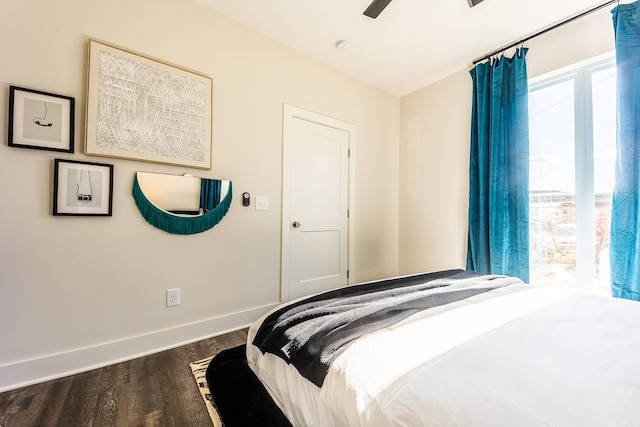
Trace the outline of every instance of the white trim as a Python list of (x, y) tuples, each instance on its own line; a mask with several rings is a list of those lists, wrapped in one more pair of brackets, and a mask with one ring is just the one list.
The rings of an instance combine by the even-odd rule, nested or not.
[(553, 84), (558, 80), (562, 80), (568, 75), (575, 74), (576, 70), (583, 68), (599, 67), (615, 61), (615, 51), (613, 50), (566, 66), (529, 79), (529, 91), (535, 90), (545, 86)]
[(582, 289), (597, 290), (595, 256), (596, 240), (595, 219), (594, 154), (592, 77), (595, 72), (615, 67), (615, 55), (613, 51), (578, 63), (554, 72), (529, 80), (529, 93), (555, 85), (565, 81), (572, 81), (574, 90), (574, 121), (573, 126), (574, 130), (575, 198), (576, 222), (576, 287)]
[(111, 342), (31, 359), (0, 365), (0, 392), (6, 391), (87, 371), (170, 349), (246, 327), (277, 305), (272, 304), (192, 323)]
[(594, 173), (592, 94), (591, 80), (592, 72), (588, 69), (581, 69), (577, 72), (574, 82), (574, 119), (575, 191), (576, 231), (576, 283), (578, 287), (583, 286), (590, 288), (595, 288), (595, 261), (596, 257), (595, 244), (595, 212)]
[(296, 118), (312, 122), (344, 131), (349, 134), (348, 148), (350, 155), (348, 161), (349, 176), (348, 189), (348, 205), (349, 209), (348, 230), (348, 273), (347, 284), (353, 283), (355, 275), (355, 228), (354, 224), (355, 210), (354, 196), (355, 190), (355, 166), (356, 126), (350, 123), (290, 105), (285, 103), (283, 107), (283, 151), (282, 202), (282, 230), (281, 253), (281, 293), (280, 297), (282, 302), (289, 301), (290, 297), (289, 282), (289, 257), (284, 255), (289, 253), (289, 239), (291, 219), (290, 210), (290, 192), (286, 189), (290, 182), (290, 171), (287, 167), (290, 162), (290, 154), (287, 148), (287, 128), (291, 126), (291, 121)]

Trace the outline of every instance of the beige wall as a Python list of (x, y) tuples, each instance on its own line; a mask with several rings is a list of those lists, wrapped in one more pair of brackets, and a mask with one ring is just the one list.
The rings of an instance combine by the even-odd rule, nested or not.
[[(400, 199), (400, 273), (405, 274), (421, 271), (465, 267), (467, 238), (468, 180), (471, 103), (471, 80), (468, 70), (463, 70), (401, 99)], [(527, 58), (528, 76), (532, 78), (613, 51), (613, 32), (609, 7), (529, 41), (525, 45), (530, 48)]]
[(471, 83), (467, 70), (457, 73), (410, 95), (403, 98), (401, 103), (400, 208), (400, 270), (402, 274), (463, 267), (462, 261), (466, 255), (466, 230), (468, 198), (469, 134), (470, 125)]
[[(87, 368), (215, 334), (244, 325), (279, 300), (282, 131), (282, 107), (284, 102), (355, 124), (356, 128), (354, 187), (355, 266), (351, 266), (354, 282), (398, 274), (398, 173), (400, 100), (337, 72), (238, 25), (188, 0), (114, 0), (106, 3), (93, 0), (25, 0), (0, 2), (0, 55), (0, 126), (6, 142), (8, 90), (10, 84), (76, 97), (76, 154), (67, 154), (15, 148), (0, 143), (0, 359), (0, 389)], [(213, 166), (211, 171), (83, 155), (86, 61), (86, 42), (91, 37), (208, 74), (214, 78)], [(136, 170), (232, 179), (235, 199), (229, 213), (216, 228), (194, 236), (174, 236), (151, 227), (140, 216), (131, 197), (132, 176)], [(53, 217), (51, 213), (53, 158), (93, 161), (115, 164), (113, 218)], [(245, 191), (270, 198), (271, 210), (265, 212), (241, 206), (239, 195)], [(174, 286), (182, 289), (182, 304), (176, 308), (165, 308), (165, 290)]]

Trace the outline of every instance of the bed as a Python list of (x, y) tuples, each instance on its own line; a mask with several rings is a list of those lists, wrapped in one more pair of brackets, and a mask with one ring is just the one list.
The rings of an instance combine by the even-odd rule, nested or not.
[(515, 278), (480, 274), (459, 270), (448, 270), (360, 284), (289, 302), (270, 311), (248, 329), (247, 363), (294, 426), (492, 426), (640, 426), (640, 303), (561, 288), (525, 284)]

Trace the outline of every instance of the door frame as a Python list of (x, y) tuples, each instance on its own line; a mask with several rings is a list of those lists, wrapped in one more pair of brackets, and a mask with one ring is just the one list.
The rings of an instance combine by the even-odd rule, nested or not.
[(348, 208), (347, 263), (347, 284), (351, 284), (354, 276), (355, 265), (354, 246), (355, 229), (353, 220), (355, 211), (354, 206), (354, 160), (356, 133), (356, 126), (350, 123), (290, 105), (285, 103), (283, 107), (283, 138), (282, 193), (281, 252), (281, 269), (280, 302), (290, 301), (290, 255), (291, 213), (290, 209), (291, 203), (290, 185), (291, 181), (291, 153), (289, 148), (293, 142), (288, 131), (291, 127), (293, 119), (299, 119), (348, 132), (348, 177), (347, 190)]

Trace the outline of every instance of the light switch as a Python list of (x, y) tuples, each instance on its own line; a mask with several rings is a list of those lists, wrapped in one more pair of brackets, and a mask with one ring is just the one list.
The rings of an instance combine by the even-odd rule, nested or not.
[(255, 209), (258, 210), (269, 210), (269, 198), (264, 196), (257, 196), (256, 199), (256, 205)]

